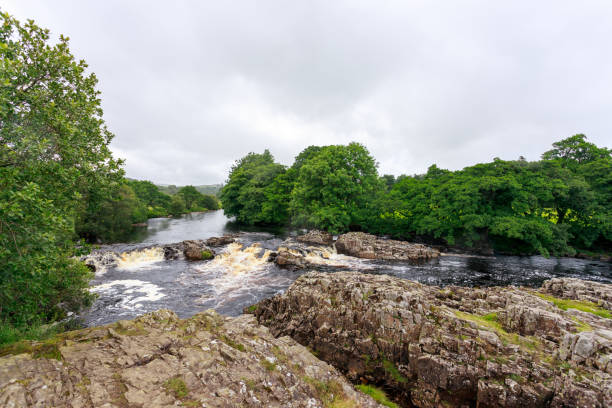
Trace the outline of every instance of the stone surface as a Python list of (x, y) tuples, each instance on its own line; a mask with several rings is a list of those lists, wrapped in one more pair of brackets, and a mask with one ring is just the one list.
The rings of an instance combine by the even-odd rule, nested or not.
[(208, 246), (217, 247), (227, 245), (236, 241), (234, 237), (229, 235), (224, 235), (226, 236), (208, 238), (204, 243)]
[(352, 272), (323, 273), (311, 272), (300, 277), (285, 293), (259, 303), (254, 315), (277, 336), (289, 336), (314, 350), (320, 358), (334, 365), (355, 382), (363, 381), (378, 384), (389, 390), (402, 406), (432, 407), (463, 406), (494, 407), (612, 407), (612, 319), (572, 309), (562, 310), (544, 298), (544, 292), (569, 293), (565, 288), (583, 288), (572, 292), (580, 301), (583, 297), (594, 300), (594, 293), (608, 294), (609, 285), (564, 280), (545, 283), (541, 292), (532, 289), (512, 287), (478, 288), (453, 287), (439, 288), (384, 275), (369, 275)]
[[(193, 407), (379, 407), (371, 398), (357, 391), (332, 367), (316, 358), (305, 348), (288, 337), (274, 338), (265, 327), (258, 325), (253, 316), (245, 315), (235, 318), (226, 318), (209, 311), (182, 321), (171, 311), (162, 310), (131, 321), (123, 321), (107, 326), (66, 333), (46, 343), (27, 343), (30, 352), (0, 357), (0, 407), (105, 407), (144, 407), (148, 408), (186, 406)], [(0, 353), (25, 351), (26, 343), (7, 349), (1, 349)], [(41, 353), (60, 358), (43, 358)]]
[(361, 232), (350, 232), (339, 236), (335, 244), (338, 253), (344, 254), (361, 258), (372, 259), (414, 261), (434, 258), (439, 256), (439, 250), (421, 244), (409, 243), (410, 242), (383, 239), (374, 235)]
[(561, 298), (577, 300), (584, 300), (599, 304), (604, 308), (612, 311), (612, 285), (605, 284), (572, 278), (553, 278), (543, 283), (542, 291)]
[(298, 236), (296, 239), (299, 242), (310, 244), (319, 245), (326, 245), (328, 246), (333, 244), (333, 236), (327, 232), (318, 230), (309, 230), (306, 234)]
[(214, 258), (215, 252), (202, 240), (186, 240), (178, 243), (168, 244), (163, 246), (164, 258), (168, 260), (172, 260), (179, 259), (182, 255), (185, 259), (195, 261), (203, 259), (202, 252), (205, 251), (209, 251)]

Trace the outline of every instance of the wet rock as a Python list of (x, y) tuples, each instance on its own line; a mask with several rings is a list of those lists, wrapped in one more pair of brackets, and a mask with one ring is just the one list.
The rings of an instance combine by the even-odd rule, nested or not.
[(357, 391), (332, 367), (316, 358), (305, 348), (288, 337), (274, 338), (265, 327), (258, 325), (253, 316), (245, 315), (235, 318), (223, 317), (211, 311), (201, 313), (187, 320), (180, 320), (173, 312), (161, 310), (130, 321), (123, 321), (107, 326), (66, 333), (44, 343), (28, 343), (30, 348), (41, 348), (43, 344), (52, 349), (48, 358), (35, 351), (0, 358), (0, 407), (144, 407), (151, 408), (181, 406), (214, 407), (324, 407), (328, 406), (379, 407), (371, 398)]
[(205, 243), (208, 246), (215, 247), (224, 246), (229, 244), (235, 242), (235, 238), (233, 236), (225, 235), (226, 236), (218, 237), (212, 237), (206, 240)]
[(323, 273), (311, 272), (300, 277), (285, 293), (260, 302), (253, 310), (259, 321), (269, 327), (275, 336), (289, 336), (316, 351), (318, 356), (342, 371), (352, 380), (381, 384), (406, 406), (429, 407), (454, 406), (503, 407), (612, 407), (612, 331), (608, 327), (612, 320), (595, 314), (557, 307), (556, 299), (546, 294), (549, 288), (588, 287), (589, 299), (595, 293), (608, 294), (609, 285), (559, 280), (545, 283), (540, 291), (514, 287), (479, 288), (449, 287), (443, 289), (383, 275), (369, 275), (352, 272)]
[(274, 261), (279, 267), (287, 269), (303, 269), (308, 268), (309, 264), (306, 260), (304, 255), (298, 253), (292, 252), (284, 248), (280, 248), (276, 253), (274, 257)]
[[(164, 259), (169, 260), (174, 260), (178, 259), (183, 255), (188, 260), (194, 261), (213, 258), (215, 256), (215, 252), (209, 247), (206, 244), (203, 240), (186, 240), (181, 242), (165, 245), (162, 247), (164, 252)], [(210, 256), (205, 255), (208, 252)]]
[(361, 258), (372, 259), (413, 261), (434, 258), (439, 256), (439, 251), (433, 248), (424, 245), (400, 241), (383, 239), (374, 235), (368, 234), (361, 232), (350, 232), (339, 236), (335, 244), (337, 251), (344, 254)]
[(319, 245), (326, 245), (328, 246), (333, 244), (333, 236), (327, 232), (318, 230), (310, 230), (305, 234), (297, 237), (296, 240), (299, 242), (310, 244)]
[(182, 242), (183, 246), (183, 253), (186, 259), (192, 261), (206, 259), (210, 259), (214, 257), (214, 253), (203, 241), (199, 240), (189, 240)]

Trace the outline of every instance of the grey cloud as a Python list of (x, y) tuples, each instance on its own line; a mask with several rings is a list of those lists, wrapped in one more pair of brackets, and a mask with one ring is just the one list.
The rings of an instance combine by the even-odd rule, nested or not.
[(107, 124), (116, 135), (112, 147), (118, 156), (126, 158), (129, 177), (176, 184), (201, 184), (222, 182), (234, 160), (249, 152), (269, 148), (282, 163), (289, 164), (302, 149), (311, 144), (345, 143), (354, 140), (365, 144), (380, 163), (380, 173), (423, 173), (432, 162), (451, 170), (497, 157), (513, 159), (521, 155), (534, 160), (554, 141), (582, 131), (596, 144), (612, 146), (612, 126), (609, 113), (612, 96), (612, 54), (608, 43), (612, 35), (612, 5), (607, 1), (517, 1), (504, 4), (487, 1), (288, 2), (284, 1), (165, 2), (139, 1), (60, 1), (6, 0), (4, 9), (21, 19), (34, 18), (38, 24), (71, 37), (72, 50), (78, 57), (86, 59), (99, 78)]

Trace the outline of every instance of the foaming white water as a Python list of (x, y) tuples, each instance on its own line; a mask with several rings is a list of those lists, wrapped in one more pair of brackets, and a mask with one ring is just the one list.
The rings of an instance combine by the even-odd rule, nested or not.
[(149, 266), (154, 263), (164, 260), (164, 250), (160, 247), (154, 247), (141, 250), (132, 251), (128, 252), (124, 252), (116, 256), (117, 262), (117, 268), (121, 270), (128, 270), (128, 271), (141, 269)]
[(118, 253), (112, 251), (102, 252), (94, 252), (81, 258), (82, 261), (89, 265), (95, 267), (95, 276), (102, 276), (111, 268), (116, 268), (125, 271), (133, 271), (145, 268), (153, 264), (164, 260), (164, 250), (160, 247), (152, 247), (139, 250), (129, 251)]
[(162, 291), (162, 288), (154, 284), (138, 280), (116, 280), (89, 288), (93, 292), (109, 296), (121, 292), (122, 299), (117, 306), (131, 310), (143, 307), (141, 302), (154, 302), (166, 296)]
[[(225, 251), (217, 256), (210, 262), (209, 262), (197, 268), (201, 272), (214, 274), (215, 277), (209, 281), (216, 296), (221, 302), (230, 301), (235, 296), (240, 296), (254, 288), (273, 283), (274, 278), (267, 275), (270, 264), (268, 260), (271, 251), (264, 249), (257, 243), (245, 248), (241, 243), (232, 243), (226, 247)], [(199, 300), (204, 301), (210, 299), (210, 297), (204, 296)]]
[(271, 251), (262, 249), (259, 244), (255, 244), (243, 249), (243, 245), (239, 243), (230, 243), (224, 252), (218, 255), (211, 261), (198, 268), (201, 272), (213, 271), (217, 272), (221, 271), (233, 275), (240, 275), (262, 269), (267, 265), (267, 261)]
[[(309, 263), (315, 265), (328, 266), (338, 268), (369, 269), (371, 266), (368, 260), (358, 258), (337, 253), (335, 246), (327, 247), (309, 246), (306, 250), (305, 260)], [(283, 250), (299, 256), (300, 252), (298, 249), (285, 247), (279, 247), (279, 252)]]

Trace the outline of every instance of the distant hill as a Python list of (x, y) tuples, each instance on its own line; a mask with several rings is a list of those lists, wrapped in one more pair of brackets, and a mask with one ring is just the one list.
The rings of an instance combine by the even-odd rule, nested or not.
[[(203, 194), (207, 194), (216, 196), (219, 192), (223, 185), (221, 184), (215, 184), (211, 185), (200, 185), (194, 186), (199, 192)], [(172, 195), (176, 193), (182, 186), (170, 185), (165, 185), (157, 184), (158, 188), (164, 193)]]

